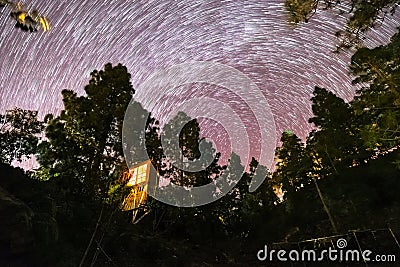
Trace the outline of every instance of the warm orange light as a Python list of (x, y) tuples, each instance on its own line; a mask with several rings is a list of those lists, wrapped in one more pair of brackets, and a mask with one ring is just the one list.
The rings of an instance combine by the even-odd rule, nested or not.
[(134, 212), (134, 218), (139, 207), (144, 204), (147, 198), (147, 191), (148, 185), (147, 185), (150, 173), (150, 160), (142, 163), (131, 168), (126, 172), (124, 174), (121, 181), (126, 182), (127, 180), (126, 186), (131, 187), (129, 195), (127, 196), (122, 204), (122, 210), (126, 211), (133, 210)]
[(134, 186), (143, 183), (147, 181), (147, 170), (148, 164), (144, 164), (144, 165), (139, 166), (129, 170), (129, 173), (131, 177), (128, 182), (127, 185), (128, 186)]

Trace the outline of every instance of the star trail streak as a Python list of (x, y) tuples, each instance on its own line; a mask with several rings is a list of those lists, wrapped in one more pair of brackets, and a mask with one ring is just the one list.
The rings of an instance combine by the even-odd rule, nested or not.
[[(0, 9), (0, 111), (16, 106), (27, 109), (39, 110), (39, 114), (56, 113), (62, 108), (61, 90), (72, 89), (81, 94), (92, 70), (102, 68), (107, 62), (125, 64), (132, 75), (132, 84), (136, 88), (156, 70), (190, 61), (214, 61), (236, 68), (250, 77), (258, 86), (269, 103), (274, 116), (278, 137), (284, 129), (292, 129), (303, 138), (311, 128), (307, 121), (311, 114), (310, 97), (315, 86), (325, 87), (347, 100), (351, 99), (357, 87), (352, 86), (347, 67), (351, 56), (351, 51), (339, 54), (332, 53), (335, 47), (334, 33), (342, 28), (346, 18), (332, 11), (319, 11), (309, 23), (297, 26), (289, 25), (283, 7), (283, 0), (188, 1), (138, 0), (134, 1), (76, 0), (67, 1), (51, 0), (25, 2), (28, 7), (35, 7), (47, 16), (52, 26), (51, 32), (29, 34), (15, 29), (7, 9)], [(232, 93), (205, 86), (196, 94), (212, 95), (237, 108), (248, 121), (247, 127), (252, 128), (251, 121), (257, 110), (245, 105)], [(374, 46), (387, 42), (399, 24), (399, 17), (388, 17), (383, 24), (369, 34), (366, 42), (366, 46)], [(190, 93), (183, 95), (164, 95), (166, 107), (157, 109), (153, 115), (160, 117), (174, 102), (192, 98)], [(226, 143), (225, 134), (218, 135), (214, 129), (216, 122), (204, 121), (209, 126), (203, 133), (219, 140), (220, 145)], [(140, 95), (161, 94), (164, 92), (147, 92)], [(145, 103), (145, 97), (137, 101)]]

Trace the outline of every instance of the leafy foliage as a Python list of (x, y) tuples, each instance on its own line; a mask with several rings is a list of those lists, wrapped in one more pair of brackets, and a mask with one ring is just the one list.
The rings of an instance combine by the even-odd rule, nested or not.
[(36, 111), (24, 110), (19, 108), (15, 108), (7, 111), (4, 115), (0, 114), (0, 162), (10, 163), (15, 159), (19, 159), (23, 156), (29, 157), (36, 153), (36, 147), (39, 141), (39, 137), (43, 130), (43, 124), (38, 120)]
[(108, 191), (108, 184), (119, 177), (123, 168), (123, 156), (121, 136), (123, 118), (128, 104), (132, 97), (134, 91), (130, 82), (130, 76), (125, 66), (119, 65), (114, 67), (110, 64), (106, 64), (104, 70), (92, 72), (90, 82), (85, 88), (86, 96), (80, 96), (69, 90), (64, 90), (62, 94), (65, 108), (57, 118), (48, 117), (46, 132), (47, 142), (42, 144), (39, 160), (43, 168), (51, 169), (52, 175), (72, 179), (78, 183), (83, 182), (85, 192), (93, 197), (104, 197)]
[(307, 140), (307, 148), (318, 162), (320, 168), (324, 169), (325, 173), (329, 173), (337, 172), (337, 168), (338, 164), (348, 167), (352, 165), (354, 161), (359, 162), (368, 156), (365, 151), (359, 132), (357, 117), (355, 116), (351, 106), (342, 99), (323, 88), (316, 87), (314, 91), (314, 96), (311, 100), (314, 117), (310, 118), (309, 122), (314, 124), (318, 128), (310, 133)]
[(310, 182), (310, 179), (308, 174), (311, 168), (311, 159), (305, 149), (304, 145), (296, 135), (290, 131), (284, 131), (281, 138), (282, 146), (276, 149), (276, 153), (277, 161), (276, 168), (273, 174), (273, 179), (277, 184), (282, 185), (284, 191), (289, 194), (294, 192)]
[[(348, 13), (351, 14), (347, 21), (345, 29), (336, 33), (336, 35), (341, 41), (337, 48), (337, 50), (344, 48), (349, 48), (355, 46), (360, 46), (362, 39), (360, 35), (376, 25), (379, 21), (383, 21), (388, 14), (394, 14), (396, 10), (397, 6), (400, 2), (399, 0), (351, 0), (349, 4), (350, 6)], [(303, 1), (299, 0), (285, 0), (285, 8), (289, 15), (289, 21), (294, 23), (307, 22), (317, 11), (319, 9), (327, 10), (328, 9), (338, 9), (341, 14), (343, 9), (348, 9), (347, 3), (343, 3), (339, 0), (307, 0)]]
[[(164, 126), (161, 137), (164, 141), (163, 152), (165, 155), (166, 161), (171, 167), (164, 168), (163, 176), (170, 178), (173, 183), (182, 186), (198, 186), (207, 184), (211, 182), (213, 178), (219, 175), (221, 169), (218, 170), (218, 161), (221, 154), (217, 154), (211, 143), (205, 141), (200, 139), (200, 128), (197, 120), (190, 119), (184, 112), (179, 112), (175, 117)], [(204, 148), (203, 153), (210, 159), (212, 159), (212, 165), (208, 166), (204, 166), (203, 171), (182, 171), (174, 165), (179, 161), (192, 161), (197, 160), (201, 157), (200, 148), (200, 142)]]
[(313, 0), (299, 1), (301, 0), (288, 0), (286, 1), (285, 2), (285, 8), (289, 13), (290, 15), (289, 20), (292, 22), (297, 23), (304, 22), (308, 22), (309, 18), (316, 12), (318, 5), (319, 1)]
[(369, 83), (369, 86), (364, 88), (358, 92), (358, 96), (355, 99), (353, 105), (356, 112), (362, 121), (362, 136), (367, 146), (371, 148), (377, 148), (383, 150), (399, 145), (400, 135), (400, 131), (398, 123), (400, 119), (400, 61), (398, 57), (400, 50), (400, 34), (398, 33), (392, 37), (392, 41), (388, 45), (382, 46), (372, 49), (362, 48), (357, 51), (352, 58), (351, 65), (351, 71), (358, 76), (353, 83)]

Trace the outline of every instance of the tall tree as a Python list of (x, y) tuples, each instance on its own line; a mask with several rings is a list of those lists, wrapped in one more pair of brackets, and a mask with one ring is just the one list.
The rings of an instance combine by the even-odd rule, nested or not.
[[(303, 201), (309, 201), (310, 199), (314, 199), (318, 196), (323, 208), (327, 215), (334, 231), (334, 232), (338, 232), (332, 216), (317, 182), (317, 178), (321, 178), (321, 173), (322, 169), (320, 159), (315, 156), (319, 156), (312, 148), (311, 151), (308, 143), (306, 148), (298, 137), (290, 131), (285, 131), (281, 138), (282, 146), (278, 148), (276, 154), (278, 161), (276, 169), (272, 176), (275, 182), (281, 184), (284, 194), (285, 201), (284, 205), (288, 214), (284, 216), (302, 221), (300, 217), (307, 220), (311, 218), (305, 218), (303, 214), (308, 214), (306, 217), (310, 215), (310, 214), (301, 211), (299, 212), (296, 207)], [(313, 188), (315, 185), (315, 190), (309, 190), (309, 188)], [(301, 194), (297, 191), (303, 189)], [(312, 182), (314, 186), (309, 187)]]
[(267, 173), (264, 181), (256, 191), (250, 193), (249, 188), (251, 181), (255, 174), (259, 162), (254, 157), (249, 165), (249, 171), (244, 173), (236, 186), (219, 202), (218, 217), (222, 219), (225, 227), (231, 236), (241, 242), (252, 241), (259, 238), (260, 231), (262, 233), (268, 232), (268, 224), (272, 218), (272, 211), (278, 198), (273, 189), (273, 181), (270, 173)]
[(400, 144), (400, 129), (398, 123), (400, 119), (400, 60), (398, 56), (400, 52), (400, 33), (396, 33), (392, 38), (389, 44), (372, 49), (366, 48), (362, 48), (357, 51), (352, 58), (351, 65), (351, 72), (358, 77), (354, 81), (354, 83), (370, 84), (361, 89), (352, 104), (363, 125), (362, 129), (362, 135), (365, 142), (368, 147), (383, 150), (391, 148)]
[[(161, 134), (164, 141), (163, 153), (168, 157), (167, 161), (173, 164), (179, 161), (185, 162), (189, 162), (189, 165), (197, 166), (197, 170), (189, 171), (183, 171), (178, 168), (172, 167), (168, 169), (170, 176), (172, 182), (182, 186), (200, 186), (210, 183), (221, 171), (218, 164), (220, 153), (216, 153), (216, 150), (213, 148), (212, 143), (208, 142), (200, 137), (200, 128), (196, 119), (192, 119), (182, 112), (179, 112), (174, 118), (165, 125)], [(209, 166), (203, 166), (201, 161), (196, 165), (196, 161), (201, 158), (206, 160), (203, 163), (209, 163)], [(201, 147), (203, 154), (199, 151)]]
[(132, 98), (134, 91), (130, 82), (130, 75), (125, 66), (106, 64), (103, 70), (92, 72), (89, 84), (84, 88), (87, 95), (81, 96), (70, 90), (62, 90), (64, 109), (55, 119), (52, 115), (45, 116), (47, 141), (41, 143), (38, 159), (41, 166), (36, 175), (47, 175), (51, 183), (55, 185), (51, 194), (58, 206), (57, 219), (71, 226), (60, 234), (63, 239), (68, 239), (70, 235), (74, 235), (74, 228), (81, 228), (78, 235), (71, 243), (79, 252), (80, 259), (76, 263), (85, 264), (89, 256), (93, 256), (93, 264), (98, 256), (98, 251), (92, 251), (95, 243), (98, 248), (107, 236), (106, 232), (110, 229), (111, 219), (117, 210), (121, 202), (115, 207), (108, 204), (116, 197), (108, 195), (111, 183), (119, 178), (126, 167), (123, 154), (122, 138), (122, 128), (125, 112)]
[(125, 111), (132, 97), (134, 91), (130, 82), (130, 75), (125, 67), (120, 64), (114, 67), (110, 64), (106, 64), (104, 70), (92, 71), (89, 83), (85, 88), (86, 96), (79, 96), (71, 90), (64, 90), (62, 94), (65, 108), (58, 117), (52, 119), (50, 115), (47, 119), (46, 136), (48, 140), (41, 145), (42, 149), (39, 160), (43, 168), (50, 168), (52, 176), (68, 177), (75, 180), (75, 183), (83, 183), (85, 192), (94, 197), (103, 197), (108, 190), (107, 186), (111, 179), (115, 179), (120, 175), (124, 162), (121, 137), (122, 133), (122, 127)]
[(355, 159), (359, 161), (365, 156), (362, 142), (359, 133), (357, 121), (351, 106), (342, 99), (325, 89), (316, 87), (312, 99), (312, 108), (314, 117), (310, 118), (309, 122), (314, 124), (317, 129), (313, 130), (309, 135), (307, 141), (307, 148), (319, 163), (325, 172), (337, 172), (337, 166), (340, 164), (346, 167), (350, 166)]
[(306, 151), (304, 145), (298, 137), (292, 131), (286, 131), (282, 133), (281, 139), (282, 145), (276, 149), (276, 154), (277, 161), (276, 168), (272, 176), (275, 182), (282, 185), (285, 195), (289, 195), (304, 186), (310, 183), (309, 173), (312, 167), (312, 162), (310, 156)]

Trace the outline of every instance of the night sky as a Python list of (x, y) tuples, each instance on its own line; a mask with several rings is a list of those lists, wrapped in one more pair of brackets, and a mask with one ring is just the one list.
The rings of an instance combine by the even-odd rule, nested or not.
[[(41, 116), (50, 113), (57, 113), (62, 107), (61, 91), (69, 88), (83, 95), (84, 85), (88, 83), (90, 71), (101, 69), (107, 62), (125, 64), (131, 74), (134, 88), (138, 88), (154, 71), (189, 61), (211, 61), (225, 64), (241, 71), (255, 82), (268, 102), (273, 114), (278, 138), (283, 129), (292, 129), (303, 139), (312, 126), (306, 121), (312, 116), (310, 99), (313, 89), (317, 85), (328, 89), (347, 100), (351, 99), (357, 87), (351, 85), (352, 78), (348, 74), (348, 65), (352, 51), (336, 54), (332, 53), (336, 43), (334, 33), (343, 27), (345, 18), (334, 11), (319, 11), (308, 24), (302, 24), (296, 27), (287, 23), (287, 16), (283, 9), (283, 0), (183, 1), (145, 0), (127, 1), (112, 0), (106, 1), (75, 1), (41, 0), (24, 3), (29, 7), (37, 9), (50, 20), (52, 28), (49, 32), (26, 33), (14, 28), (15, 22), (9, 18), (9, 8), (0, 9), (0, 111), (14, 107), (38, 110)], [(202, 95), (218, 98), (240, 112), (242, 118), (250, 133), (254, 127), (251, 122), (259, 107), (244, 104), (234, 93), (220, 88), (202, 85), (196, 87)], [(153, 115), (161, 117), (175, 104), (192, 98), (196, 93), (192, 86), (184, 95), (163, 94), (163, 90), (147, 92), (137, 92), (137, 100), (146, 106), (146, 95), (156, 95), (163, 99), (164, 106), (153, 111)], [(366, 40), (366, 45), (371, 47), (388, 42), (400, 20), (399, 16), (387, 18), (382, 25), (370, 34)], [(214, 122), (205, 120), (203, 134), (216, 138), (219, 145), (228, 143), (225, 134), (218, 135), (216, 130), (223, 127), (206, 127)], [(260, 140), (251, 140), (251, 153), (257, 155)], [(257, 139), (260, 135), (256, 132), (249, 135)], [(215, 122), (220, 126), (227, 122)]]

